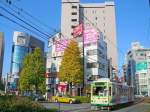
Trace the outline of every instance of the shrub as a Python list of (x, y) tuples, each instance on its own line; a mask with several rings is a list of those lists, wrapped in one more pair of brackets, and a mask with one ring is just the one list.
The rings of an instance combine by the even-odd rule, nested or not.
[(31, 101), (29, 98), (23, 97), (7, 96), (3, 96), (5, 97), (0, 97), (0, 112), (56, 112), (56, 110), (49, 110), (40, 105), (38, 102)]
[(90, 103), (90, 97), (84, 96), (75, 96), (74, 98), (82, 103)]

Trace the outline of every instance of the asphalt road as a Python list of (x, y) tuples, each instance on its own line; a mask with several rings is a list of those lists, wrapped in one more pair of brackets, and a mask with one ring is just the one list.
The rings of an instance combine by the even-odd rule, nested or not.
[(43, 103), (41, 104), (45, 106), (45, 107), (49, 109), (52, 108), (57, 108), (59, 111), (59, 109), (64, 112), (91, 112), (89, 111), (90, 109), (90, 104), (72, 104), (58, 103)]
[[(107, 112), (106, 110), (104, 111), (91, 111), (90, 108), (90, 104), (67, 104), (61, 103), (60, 105), (57, 103), (42, 103), (42, 105), (43, 105), (47, 108), (55, 108), (59, 109), (59, 107), (61, 111), (64, 112)], [(148, 112), (149, 109), (150, 111), (150, 103), (140, 103), (135, 105), (133, 105), (125, 108), (119, 109), (121, 110), (115, 110), (110, 112)]]

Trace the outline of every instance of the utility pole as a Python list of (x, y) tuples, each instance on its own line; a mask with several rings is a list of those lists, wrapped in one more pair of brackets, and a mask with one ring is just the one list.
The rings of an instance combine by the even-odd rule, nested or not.
[(10, 74), (7, 73), (5, 85), (5, 95), (7, 93), (8, 83), (8, 75)]

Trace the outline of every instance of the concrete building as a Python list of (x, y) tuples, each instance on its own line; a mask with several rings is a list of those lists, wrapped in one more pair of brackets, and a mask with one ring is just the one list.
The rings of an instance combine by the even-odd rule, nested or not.
[(22, 32), (20, 32), (16, 31), (15, 33), (14, 31), (13, 40), (12, 52), (11, 67), (11, 80), (9, 80), (11, 87), (11, 88), (15, 88), (16, 90), (16, 83), (19, 77), (19, 74), (22, 67), (22, 63), (25, 56), (29, 53), (34, 51), (34, 49), (38, 47), (39, 48), (40, 48), (43, 53), (44, 56), (44, 42), (43, 42), (40, 40), (26, 33)]
[[(96, 80), (103, 77), (108, 77), (108, 66), (107, 49), (107, 45), (105, 41), (104, 40), (104, 35), (103, 37), (102, 33), (98, 33), (98, 38), (92, 41), (85, 40), (84, 46), (84, 83), (85, 85), (90, 84), (91, 81)], [(65, 47), (69, 41), (68, 39), (66, 42), (66, 38), (62, 37), (59, 33), (53, 37), (49, 39), (49, 45), (50, 51), (47, 55), (47, 77), (46, 82), (47, 86), (47, 90), (51, 90), (49, 91), (54, 94), (56, 93), (56, 88), (59, 83), (58, 75), (59, 73), (59, 68), (61, 64), (61, 62)], [(78, 45), (81, 51), (82, 51), (83, 49), (83, 42), (76, 38), (75, 40), (78, 42)], [(81, 52), (81, 56), (83, 57), (83, 53)]]
[(89, 27), (93, 27), (93, 26), (102, 32), (104, 36), (104, 40), (105, 40), (107, 44), (107, 48), (108, 58), (111, 59), (113, 68), (117, 69), (117, 49), (116, 36), (116, 32), (115, 13), (115, 6), (114, 2), (110, 1), (102, 3), (80, 3), (80, 0), (62, 0), (62, 5), (61, 24), (61, 31), (63, 35), (67, 38), (72, 38), (73, 36), (72, 37), (73, 28), (79, 24), (79, 23), (83, 23), (85, 28)]
[(4, 51), (4, 35), (1, 31), (0, 33), (0, 80), (2, 76), (3, 63)]
[(132, 42), (132, 47), (128, 52), (126, 55), (126, 80), (128, 85), (130, 85), (134, 86), (135, 90), (135, 94), (141, 95), (150, 96), (150, 50), (149, 48), (145, 48), (142, 46), (141, 46), (139, 42), (134, 42), (133, 44)]

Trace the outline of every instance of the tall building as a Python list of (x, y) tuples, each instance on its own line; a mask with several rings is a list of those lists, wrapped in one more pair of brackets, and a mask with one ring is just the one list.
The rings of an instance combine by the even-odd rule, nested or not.
[(133, 43), (132, 44), (132, 48), (127, 52), (126, 57), (126, 80), (128, 85), (132, 85), (135, 89), (135, 94), (141, 95), (150, 96), (150, 74), (149, 76), (150, 72), (150, 50), (149, 48), (145, 48), (142, 46), (141, 46), (139, 42), (135, 42)]
[[(85, 38), (84, 43), (84, 83), (85, 85), (90, 84), (91, 81), (96, 80), (103, 77), (108, 77), (108, 66), (107, 49), (107, 45), (105, 41), (104, 42), (104, 37), (102, 33), (97, 32), (96, 36), (94, 38), (93, 36)], [(47, 55), (47, 77), (46, 82), (48, 91), (49, 89), (52, 94), (56, 94), (56, 88), (59, 83), (59, 77), (58, 79), (59, 72), (59, 68), (61, 64), (63, 53), (64, 55), (65, 46), (67, 46), (69, 39), (64, 38), (58, 33), (53, 37), (49, 39), (49, 45), (50, 51)], [(83, 56), (82, 50), (83, 44), (83, 42), (82, 41), (78, 41), (78, 39), (75, 40), (78, 42), (78, 47), (80, 48), (81, 52), (81, 56)], [(95, 32), (94, 27), (94, 29), (90, 29), (91, 32), (90, 33), (93, 31)], [(88, 37), (90, 35), (88, 34), (87, 34)], [(88, 30), (87, 32), (89, 32)]]
[(62, 5), (61, 24), (61, 31), (63, 35), (67, 38), (72, 38), (73, 36), (72, 37), (73, 28), (79, 24), (79, 23), (83, 23), (84, 24), (84, 28), (90, 27), (94, 27), (93, 26), (102, 32), (104, 36), (104, 40), (105, 40), (107, 44), (107, 48), (108, 58), (111, 59), (113, 68), (117, 69), (117, 49), (116, 36), (116, 32), (115, 13), (115, 7), (114, 2), (111, 1), (102, 3), (84, 3), (86, 4), (80, 3), (80, 0), (62, 0)]
[(26, 33), (22, 32), (20, 32), (16, 31), (15, 33), (14, 31), (13, 40), (12, 52), (11, 67), (11, 80), (9, 81), (11, 86), (11, 88), (16, 88), (16, 83), (19, 77), (19, 74), (22, 67), (22, 63), (25, 56), (29, 53), (34, 51), (34, 49), (38, 47), (39, 48), (40, 48), (44, 56), (44, 42), (43, 42), (40, 40)]
[(4, 35), (1, 31), (0, 33), (0, 78), (1, 80), (3, 66), (3, 62), (4, 50)]

